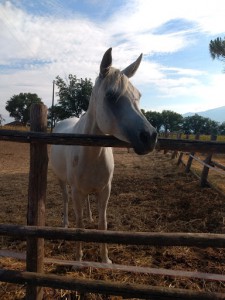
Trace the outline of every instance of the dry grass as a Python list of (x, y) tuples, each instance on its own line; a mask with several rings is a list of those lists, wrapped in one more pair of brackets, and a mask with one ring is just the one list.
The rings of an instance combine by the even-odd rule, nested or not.
[(3, 125), (5, 126), (0, 126), (0, 129), (9, 130), (25, 131), (29, 131), (30, 129), (30, 127), (29, 126), (25, 127), (27, 126), (17, 126), (19, 125), (15, 126), (9, 125)]
[[(216, 189), (225, 195), (225, 172), (221, 169), (215, 168), (217, 169), (209, 169), (208, 180), (209, 183)], [(199, 177), (200, 177), (203, 169), (203, 165), (198, 162), (197, 160), (193, 160), (191, 168), (191, 171)], [(217, 155), (213, 155), (212, 160), (221, 164), (225, 166), (225, 154), (215, 154)], [(196, 157), (204, 161), (207, 155), (206, 155), (199, 153), (195, 153)], [(189, 156), (184, 154), (183, 159), (183, 160), (186, 165)], [(215, 171), (218, 170), (219, 172)]]
[[(110, 230), (142, 231), (151, 232), (202, 232), (225, 233), (225, 226), (223, 222), (225, 217), (225, 197), (210, 188), (200, 188), (198, 180), (191, 174), (185, 174), (183, 167), (177, 167), (176, 162), (171, 160), (169, 156), (157, 152), (144, 156), (139, 156), (121, 149), (115, 149), (115, 173), (108, 211), (108, 226)], [(203, 249), (184, 247), (141, 247), (111, 244), (109, 248), (109, 255), (114, 263), (121, 264), (144, 266), (182, 270), (196, 270), (223, 274), (225, 269), (225, 249)], [(0, 182), (1, 186), (0, 193), (1, 208), (0, 213), (0, 222), (9, 223), (26, 224), (27, 193), (29, 160), (29, 145), (6, 142), (1, 142), (0, 155)], [(115, 282), (134, 283), (208, 291), (225, 292), (224, 283), (186, 278), (175, 278), (167, 276), (151, 275), (144, 274), (86, 268), (76, 272), (67, 267), (58, 267), (54, 265), (45, 265), (45, 272), (71, 276), (75, 278), (98, 279)], [(56, 179), (49, 167), (48, 178), (48, 186), (46, 208), (46, 226), (61, 226), (62, 202), (59, 188)], [(45, 249), (46, 256), (64, 259), (74, 259), (74, 242), (47, 241)], [(1, 283), (0, 288), (0, 299), (23, 299), (25, 287)], [(76, 299), (76, 293), (62, 290), (45, 289), (44, 299)], [(21, 242), (13, 238), (2, 237), (0, 246), (16, 251), (24, 251), (26, 247), (25, 241)], [(96, 244), (89, 243), (84, 245), (84, 260), (100, 261), (99, 250)], [(25, 263), (6, 258), (0, 258), (1, 268), (25, 270)], [(91, 205), (95, 223), (90, 224), (85, 220), (86, 228), (97, 228), (97, 209), (94, 197), (91, 197)], [(85, 299), (122, 299), (119, 297), (111, 297), (88, 294)], [(69, 218), (71, 227), (75, 226), (73, 209), (70, 202), (70, 211)]]

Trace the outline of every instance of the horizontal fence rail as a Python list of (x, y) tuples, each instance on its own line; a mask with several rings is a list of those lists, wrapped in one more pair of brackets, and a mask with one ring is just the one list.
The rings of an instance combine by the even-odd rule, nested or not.
[(49, 287), (60, 289), (74, 290), (83, 293), (99, 293), (111, 295), (119, 295), (125, 297), (144, 299), (150, 299), (165, 300), (169, 299), (192, 300), (218, 300), (225, 299), (225, 294), (211, 292), (211, 293), (186, 290), (165, 288), (163, 287), (147, 286), (139, 284), (119, 283), (113, 283), (107, 282), (100, 280), (90, 280), (70, 278), (65, 278), (64, 276), (39, 274), (32, 272), (25, 272), (6, 270), (0, 269), (0, 281), (10, 282), (10, 283), (38, 285), (40, 286)]
[[(44, 143), (48, 144), (69, 145), (95, 146), (114, 147), (129, 148), (133, 148), (129, 143), (121, 141), (112, 136), (102, 135), (97, 136), (91, 135), (76, 134), (53, 133), (33, 132), (29, 132), (13, 130), (4, 130), (0, 129), (0, 140), (8, 141), (12, 142), (31, 143)], [(225, 143), (216, 141), (205, 141), (193, 140), (177, 139), (159, 138), (155, 149), (162, 150), (172, 150), (192, 152), (217, 153), (225, 153)]]
[[(191, 157), (202, 165), (221, 174), (225, 175), (225, 167), (222, 165), (215, 162), (214, 163), (215, 166), (208, 164), (195, 155), (189, 154), (189, 157)], [(217, 165), (217, 168), (214, 167)]]
[(169, 139), (159, 138), (156, 148), (156, 149), (163, 150), (179, 151), (192, 152), (212, 153), (216, 153), (220, 154), (225, 153), (225, 144), (224, 142), (210, 141), (187, 140), (183, 139), (179, 139), (177, 140), (173, 139)]
[[(44, 257), (44, 263), (47, 264), (68, 267), (75, 267), (75, 269), (88, 268), (104, 269), (120, 271), (135, 273), (147, 274), (156, 275), (176, 277), (194, 278), (206, 280), (225, 282), (225, 275), (221, 274), (210, 273), (206, 273), (195, 271), (189, 271), (160, 268), (154, 268), (145, 266), (127, 265), (105, 263), (90, 261), (78, 261), (63, 259), (52, 258)], [(0, 250), (0, 257), (7, 257), (12, 258), (23, 261), (26, 260), (26, 253), (22, 252), (14, 252), (10, 250)]]
[(58, 228), (54, 227), (28, 226), (24, 226), (5, 224), (0, 224), (0, 235), (16, 236), (20, 238), (31, 237), (36, 237), (48, 239), (61, 239), (65, 240), (89, 242), (121, 244), (159, 246), (184, 246), (207, 247), (212, 247), (225, 248), (225, 234), (196, 233), (159, 233), (155, 232), (151, 233), (147, 232), (133, 232), (111, 231), (92, 230), (84, 229), (66, 229), (59, 227)]
[(211, 161), (211, 165), (223, 170), (224, 172), (225, 170), (225, 166), (215, 161)]
[(10, 142), (33, 143), (44, 143), (48, 144), (69, 145), (95, 146), (116, 147), (131, 147), (130, 144), (117, 139), (115, 137), (107, 135), (97, 135), (77, 134), (51, 133), (35, 132), (31, 132), (11, 130), (0, 130), (0, 140), (10, 141)]

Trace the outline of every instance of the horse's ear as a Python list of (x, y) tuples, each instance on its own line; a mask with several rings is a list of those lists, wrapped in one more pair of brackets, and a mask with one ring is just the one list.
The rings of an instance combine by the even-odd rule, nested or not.
[(105, 53), (103, 56), (100, 66), (100, 75), (101, 77), (105, 77), (108, 73), (112, 63), (112, 48), (109, 48)]
[(122, 73), (126, 75), (129, 78), (133, 76), (136, 72), (139, 66), (142, 59), (142, 54), (141, 54), (136, 61), (123, 70)]

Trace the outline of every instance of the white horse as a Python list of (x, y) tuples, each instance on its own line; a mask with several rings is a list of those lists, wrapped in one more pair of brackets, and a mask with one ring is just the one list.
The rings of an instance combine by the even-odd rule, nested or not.
[[(100, 67), (100, 73), (93, 88), (87, 112), (80, 119), (74, 118), (61, 121), (55, 128), (54, 132), (61, 133), (65, 133), (103, 135), (109, 134), (123, 141), (130, 143), (137, 154), (146, 154), (154, 149), (157, 138), (157, 134), (155, 129), (147, 120), (141, 112), (139, 108), (140, 92), (130, 83), (129, 78), (134, 75), (142, 59), (142, 55), (132, 64), (122, 71), (111, 67), (112, 60), (111, 47), (105, 53), (102, 59)], [(106, 211), (111, 189), (111, 185), (114, 168), (114, 161), (112, 148), (108, 147), (74, 146), (53, 145), (51, 149), (51, 161), (52, 167), (59, 180), (63, 195), (65, 205), (67, 202), (67, 196), (66, 185), (71, 185), (72, 200), (76, 217), (76, 228), (83, 228), (83, 209), (84, 203), (89, 194), (95, 194), (97, 200), (99, 217), (98, 222), (98, 228), (101, 230), (107, 230), (107, 224)], [(108, 252), (106, 244), (101, 244), (100, 249), (102, 262), (111, 263), (108, 257)], [(76, 259), (80, 261), (82, 258), (82, 243), (77, 241), (76, 252)]]

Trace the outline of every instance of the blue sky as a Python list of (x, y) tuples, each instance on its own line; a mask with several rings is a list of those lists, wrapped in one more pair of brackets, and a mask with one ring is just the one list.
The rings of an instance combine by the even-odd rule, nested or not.
[(8, 1), (0, 0), (0, 113), (8, 121), (8, 113), (4, 110), (6, 102), (15, 94), (22, 92), (37, 93), (47, 106), (51, 106), (52, 92), (52, 81), (58, 75), (64, 78), (70, 73), (82, 77), (92, 78), (93, 83), (98, 74), (100, 61), (104, 53), (109, 47), (113, 47), (113, 66), (123, 69), (143, 53), (143, 60), (137, 73), (131, 80), (142, 93), (141, 108), (160, 112), (165, 109), (172, 110), (182, 114), (188, 112), (197, 112), (225, 105), (224, 88), (225, 84), (224, 64), (220, 61), (212, 61), (208, 49), (210, 40), (219, 36), (223, 38), (225, 34), (225, 0), (219, 0), (127, 0), (66, 0), (14, 0)]

